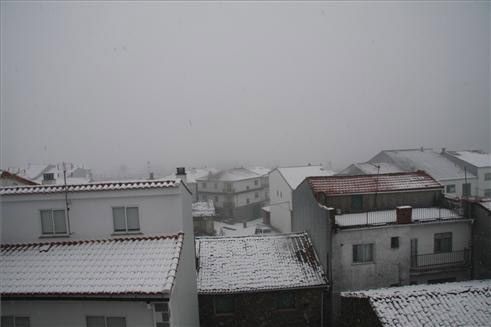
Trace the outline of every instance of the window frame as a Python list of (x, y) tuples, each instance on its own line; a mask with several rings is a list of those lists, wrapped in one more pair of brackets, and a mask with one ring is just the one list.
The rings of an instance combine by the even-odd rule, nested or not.
[[(213, 311), (215, 316), (234, 315), (236, 311), (236, 307), (235, 298), (233, 295), (219, 295), (213, 297)], [(231, 302), (233, 309), (229, 311), (218, 312), (217, 307), (217, 301), (219, 301), (220, 300), (227, 300)]]
[[(59, 209), (50, 208), (46, 209), (40, 209), (39, 211), (41, 223), (41, 237), (61, 237), (70, 235), (69, 223), (66, 209)], [(54, 212), (56, 211), (63, 211), (65, 227), (65, 231), (57, 233), (56, 230), (56, 226)], [(43, 229), (43, 212), (50, 212), (50, 216), (49, 217), (51, 222), (52, 232), (50, 233), (46, 232), (46, 234)]]
[[(435, 233), (433, 238), (434, 240), (434, 253), (448, 253), (453, 252), (453, 233), (451, 232), (445, 232), (443, 233)], [(449, 239), (450, 243), (446, 243), (444, 242), (448, 242)]]
[(89, 325), (89, 321), (88, 323), (89, 318), (100, 318), (104, 319), (104, 325), (105, 327), (109, 327), (108, 323), (108, 319), (113, 318), (119, 318), (124, 320), (124, 327), (128, 326), (127, 325), (125, 316), (113, 316), (95, 315), (86, 315), (86, 327), (92, 327), (90, 326)]
[[(361, 243), (357, 244), (353, 244), (352, 247), (352, 263), (355, 264), (370, 264), (375, 262), (375, 243)], [(369, 247), (370, 258), (364, 259), (366, 258), (357, 258), (360, 256), (360, 252), (357, 252), (360, 250), (354, 250), (359, 248), (361, 247)]]
[(351, 201), (350, 206), (351, 210), (363, 210), (363, 195), (359, 194), (355, 194), (351, 195)]
[(398, 249), (400, 244), (400, 240), (399, 236), (394, 236), (392, 237), (391, 238), (391, 249)]
[(447, 184), (445, 188), (445, 192), (449, 194), (453, 194), (456, 193), (456, 185), (454, 184)]
[(463, 183), (462, 186), (462, 196), (471, 196), (472, 192), (471, 190), (472, 186), (471, 183)]
[(0, 325), (3, 326), (2, 320), (9, 318), (12, 318), (13, 326), (13, 327), (17, 327), (17, 324), (16, 319), (20, 318), (27, 319), (28, 324), (27, 327), (30, 327), (31, 325), (30, 320), (30, 316), (16, 315), (1, 315), (0, 318)]
[(491, 172), (487, 172), (489, 173), (485, 173), (484, 176), (484, 180), (487, 181), (491, 180)]
[[(169, 305), (169, 302), (153, 302), (152, 304), (153, 316), (155, 325), (153, 326), (157, 327), (166, 326), (170, 326), (171, 322), (171, 313)], [(162, 310), (164, 311), (157, 311), (156, 305), (164, 305), (167, 310), (168, 311)], [(167, 317), (164, 317), (163, 313), (167, 313)]]
[[(135, 205), (130, 205), (126, 206), (114, 206), (110, 208), (112, 208), (113, 226), (113, 233), (116, 234), (132, 234), (141, 233), (140, 214), (139, 206)], [(138, 225), (138, 229), (133, 229), (129, 230), (128, 227), (128, 217), (127, 210), (130, 208), (136, 208), (137, 210)], [(124, 210), (124, 218), (125, 230), (116, 230), (115, 221), (114, 209), (119, 209), (121, 208), (125, 209)]]

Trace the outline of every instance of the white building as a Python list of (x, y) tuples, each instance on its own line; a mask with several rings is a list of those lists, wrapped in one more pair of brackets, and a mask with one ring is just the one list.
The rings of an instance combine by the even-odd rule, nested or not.
[(444, 192), (446, 196), (454, 198), (473, 195), (478, 195), (478, 180), (477, 175), (467, 168), (467, 172), (463, 166), (449, 159), (444, 148), (441, 152), (436, 152), (431, 149), (421, 148), (419, 149), (411, 149), (383, 150), (368, 161), (364, 163), (359, 163), (351, 165), (339, 173), (339, 175), (353, 175), (402, 172), (413, 172), (419, 170), (425, 171), (427, 173), (444, 186)]
[(32, 326), (199, 326), (197, 301), (194, 239), (191, 209), (191, 192), (178, 180), (155, 180), (149, 181), (108, 182), (74, 185), (48, 185), (0, 188), (1, 197), (2, 263), (0, 273), (0, 290), (2, 294), (2, 316), (12, 319), (28, 317)]
[(477, 181), (476, 192), (472, 194), (483, 197), (491, 197), (491, 154), (478, 151), (446, 151), (445, 156), (454, 162), (458, 164), (464, 169), (475, 176), (477, 176)]
[(170, 179), (181, 178), (185, 183), (192, 193), (193, 195), (193, 202), (199, 202), (198, 195), (198, 191), (197, 180), (199, 179), (206, 178), (209, 174), (213, 174), (218, 172), (218, 170), (214, 168), (192, 168), (186, 169), (182, 168), (182, 170), (173, 174), (167, 176), (163, 179)]
[(261, 216), (261, 209), (268, 200), (268, 181), (266, 169), (258, 172), (258, 167), (252, 169), (242, 168), (235, 168), (222, 171), (197, 179), (198, 201), (205, 201), (212, 200), (219, 216), (223, 218), (233, 218), (237, 220), (248, 220), (257, 218)]
[(269, 223), (280, 232), (287, 233), (292, 231), (291, 225), (292, 203), (292, 193), (297, 187), (306, 177), (315, 176), (329, 176), (334, 175), (334, 172), (325, 169), (320, 165), (309, 165), (305, 166), (280, 167), (273, 170), (269, 173), (269, 197), (270, 201), (269, 210)]

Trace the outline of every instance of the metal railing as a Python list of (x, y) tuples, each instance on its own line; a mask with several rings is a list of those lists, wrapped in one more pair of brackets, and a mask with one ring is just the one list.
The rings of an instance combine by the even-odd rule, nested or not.
[(445, 266), (449, 266), (460, 265), (464, 266), (469, 264), (469, 259), (470, 257), (468, 248), (461, 251), (444, 252), (440, 253), (423, 254), (421, 255), (411, 255), (411, 269), (420, 269), (437, 268)]

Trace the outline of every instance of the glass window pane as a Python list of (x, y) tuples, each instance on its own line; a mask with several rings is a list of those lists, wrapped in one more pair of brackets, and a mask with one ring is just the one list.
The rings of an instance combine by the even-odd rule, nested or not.
[(55, 226), (55, 233), (58, 234), (63, 234), (67, 233), (66, 223), (65, 212), (64, 210), (54, 210), (53, 213), (54, 222)]
[(87, 327), (105, 327), (105, 318), (102, 316), (87, 316), (86, 321), (87, 319)]
[(53, 234), (54, 232), (53, 228), (52, 211), (50, 210), (41, 210), (41, 218), (42, 230), (42, 234)]
[(113, 209), (113, 217), (114, 227), (114, 231), (126, 231), (125, 216), (125, 211), (124, 207), (116, 207), (114, 208)]
[(1, 326), (4, 327), (14, 327), (14, 320), (13, 316), (2, 316), (1, 319)]
[(218, 314), (233, 313), (235, 310), (235, 305), (234, 298), (231, 296), (218, 296), (214, 298), (215, 302), (215, 313)]
[(138, 207), (128, 207), (126, 210), (128, 231), (136, 231), (140, 230), (139, 221), (138, 211)]
[[(29, 317), (15, 317), (15, 327), (29, 327), (30, 325)], [(3, 324), (2, 325), (3, 327)]]
[(126, 326), (126, 322), (124, 317), (107, 317), (107, 327), (124, 327)]

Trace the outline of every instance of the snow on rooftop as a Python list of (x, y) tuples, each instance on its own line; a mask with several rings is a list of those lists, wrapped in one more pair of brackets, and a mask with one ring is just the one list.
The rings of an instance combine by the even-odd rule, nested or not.
[(320, 165), (316, 166), (308, 165), (309, 166), (286, 167), (282, 167), (276, 168), (281, 174), (290, 187), (294, 190), (300, 185), (305, 178), (313, 176), (330, 176), (334, 175), (334, 172), (330, 170), (326, 170)]
[(467, 162), (477, 167), (491, 167), (491, 154), (478, 151), (449, 151), (448, 153), (454, 156), (455, 157)]
[(0, 195), (27, 194), (56, 193), (61, 193), (66, 191), (71, 192), (102, 191), (124, 190), (137, 189), (167, 188), (178, 187), (180, 184), (180, 179), (175, 180), (145, 180), (116, 182), (98, 182), (83, 184), (70, 184), (65, 187), (64, 185), (46, 185), (24, 186), (8, 187), (0, 188)]
[(170, 292), (175, 278), (184, 234), (180, 233), (178, 235), (98, 240), (68, 241), (47, 243), (2, 245), (0, 261), (0, 292), (2, 296), (11, 295), (103, 295), (160, 294)]
[(192, 204), (192, 216), (195, 217), (206, 217), (215, 216), (215, 208), (212, 200), (208, 200), (207, 202), (196, 202)]
[(392, 159), (397, 167), (404, 171), (411, 171), (422, 170), (426, 172), (434, 178), (438, 180), (450, 179), (475, 178), (475, 176), (469, 173), (464, 171), (464, 169), (443, 155), (430, 149), (409, 149), (407, 150), (387, 150), (383, 152)]
[(325, 276), (309, 237), (306, 233), (294, 233), (263, 236), (229, 237), (202, 237), (196, 238), (199, 267), (198, 274), (198, 294), (224, 294), (273, 290), (279, 290), (312, 287), (325, 287), (327, 284)]
[(485, 202), (480, 202), (481, 205), (488, 210), (491, 211), (491, 201), (483, 201)]
[(370, 304), (383, 326), (406, 326), (410, 327), (435, 326), (489, 326), (491, 321), (491, 280), (474, 281), (426, 285), (419, 285), (378, 289), (368, 291), (346, 292), (340, 294), (344, 297), (368, 298)]
[(426, 173), (421, 171), (415, 172), (395, 173), (387, 174), (343, 176), (308, 177), (308, 181), (312, 189), (316, 193), (323, 193), (330, 196), (349, 194), (358, 194), (382, 192), (393, 192), (414, 190), (437, 189), (442, 189), (442, 185), (436, 181)]
[(392, 173), (403, 172), (404, 170), (392, 164), (388, 163), (372, 163), (367, 162), (363, 163), (358, 163), (354, 164), (354, 165), (366, 174), (377, 174)]
[[(336, 225), (343, 227), (353, 226), (374, 225), (381, 225), (395, 223), (396, 221), (396, 209), (392, 210), (373, 211), (360, 213), (354, 213), (339, 215), (335, 216)], [(455, 219), (464, 218), (456, 212), (445, 208), (432, 207), (428, 208), (412, 208), (412, 222), (421, 222), (437, 220)]]
[[(186, 169), (186, 182), (189, 183), (196, 183), (196, 180), (200, 179), (205, 178), (210, 174), (215, 174), (219, 171), (218, 170), (214, 168), (188, 168), (190, 169)], [(165, 177), (163, 178), (166, 179), (175, 179), (176, 177), (176, 172)]]
[(222, 181), (237, 181), (246, 179), (259, 178), (265, 174), (260, 174), (250, 169), (240, 167), (242, 168), (234, 168), (221, 171), (198, 179), (199, 181), (203, 180)]
[(268, 174), (271, 170), (271, 169), (265, 167), (261, 167), (257, 166), (258, 167), (249, 167), (248, 169), (257, 174), (260, 176), (263, 176)]
[(254, 220), (248, 221), (247, 220), (245, 228), (243, 222), (230, 224), (220, 221), (214, 221), (214, 225), (218, 235), (225, 236), (241, 236), (254, 235), (258, 225), (262, 225), (263, 221), (262, 217)]

